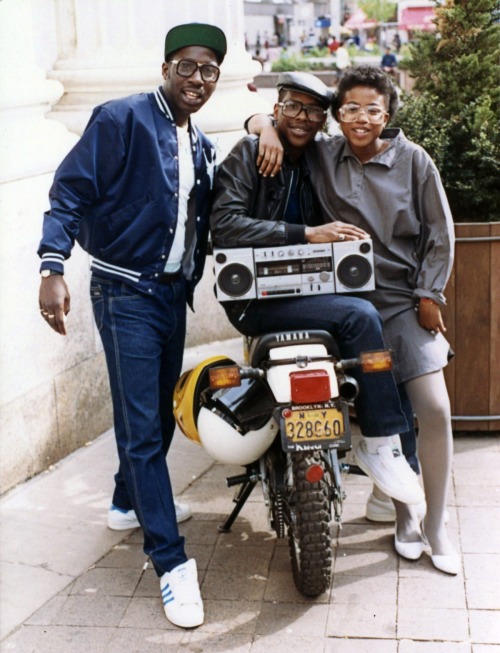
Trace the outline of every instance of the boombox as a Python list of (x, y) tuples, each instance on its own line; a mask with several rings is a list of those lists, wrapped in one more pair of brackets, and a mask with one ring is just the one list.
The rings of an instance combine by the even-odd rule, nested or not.
[(240, 248), (228, 249), (214, 248), (213, 253), (216, 282), (216, 293), (219, 301), (280, 298), (286, 297), (333, 293), (343, 293), (369, 291), (375, 288), (372, 239), (359, 240), (319, 244), (309, 244), (254, 248)]

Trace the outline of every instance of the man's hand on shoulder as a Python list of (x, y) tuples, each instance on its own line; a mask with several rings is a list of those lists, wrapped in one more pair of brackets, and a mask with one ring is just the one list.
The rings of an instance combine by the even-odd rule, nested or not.
[(70, 310), (70, 295), (66, 284), (62, 275), (55, 274), (45, 278), (42, 278), (39, 293), (39, 307), (41, 316), (49, 325), (54, 330), (62, 335), (66, 335), (66, 330), (65, 326), (66, 316)]
[(270, 116), (265, 114), (256, 114), (248, 120), (247, 126), (248, 132), (259, 136), (259, 150), (256, 164), (260, 174), (265, 177), (269, 176), (273, 177), (279, 172), (283, 160), (284, 150), (280, 140), (276, 129)]

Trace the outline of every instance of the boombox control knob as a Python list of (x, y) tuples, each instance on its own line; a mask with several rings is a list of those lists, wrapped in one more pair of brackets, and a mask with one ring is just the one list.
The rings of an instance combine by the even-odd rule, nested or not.
[(278, 257), (283, 257), (284, 255), (284, 254), (283, 250), (279, 250), (278, 253)]
[(365, 254), (371, 251), (371, 247), (370, 243), (366, 242), (362, 242), (360, 246), (360, 251)]
[(226, 262), (227, 258), (226, 254), (222, 253), (217, 253), (215, 259), (217, 263), (222, 264)]
[(320, 281), (325, 282), (329, 280), (330, 279), (330, 275), (328, 272), (324, 271), (321, 271), (319, 275)]

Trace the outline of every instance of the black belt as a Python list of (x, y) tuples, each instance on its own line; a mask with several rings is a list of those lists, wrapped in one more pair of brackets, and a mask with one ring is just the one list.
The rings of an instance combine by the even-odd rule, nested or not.
[(167, 273), (165, 272), (160, 274), (158, 280), (159, 284), (169, 284), (177, 281), (181, 279), (182, 278), (182, 274), (181, 270), (179, 270), (173, 273)]

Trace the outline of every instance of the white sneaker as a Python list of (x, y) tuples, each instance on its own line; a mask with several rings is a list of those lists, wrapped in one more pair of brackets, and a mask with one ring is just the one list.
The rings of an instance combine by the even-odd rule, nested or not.
[(412, 469), (402, 453), (399, 436), (367, 438), (363, 436), (361, 441), (354, 452), (354, 459), (357, 464), (385, 494), (397, 500), (411, 505), (423, 502), (425, 498), (423, 490), (419, 484), (417, 475)]
[(134, 510), (125, 511), (112, 504), (108, 511), (107, 518), (107, 522), (108, 528), (118, 531), (132, 529), (139, 527), (140, 525)]
[(174, 504), (176, 515), (176, 519), (177, 523), (184, 522), (192, 517), (192, 512), (190, 508), (187, 504), (179, 502), (174, 499)]
[[(108, 511), (107, 522), (109, 528), (113, 530), (126, 530), (141, 527), (134, 510), (125, 511), (117, 507), (112, 504)], [(190, 508), (187, 504), (181, 503), (174, 499), (174, 504), (176, 515), (176, 520), (178, 524), (187, 520), (192, 516), (192, 512)]]
[[(372, 492), (369, 497), (366, 506), (366, 517), (369, 521), (389, 523), (390, 522), (395, 522), (396, 518), (396, 514), (394, 504), (390, 497), (386, 496), (384, 499), (376, 498)], [(426, 504), (425, 501), (416, 506), (417, 515), (420, 522), (424, 517), (426, 513)]]
[(160, 588), (166, 616), (169, 621), (175, 625), (185, 628), (191, 628), (199, 626), (204, 622), (204, 608), (199, 588), (196, 563), (193, 558), (174, 568), (171, 572), (167, 572), (160, 578)]

